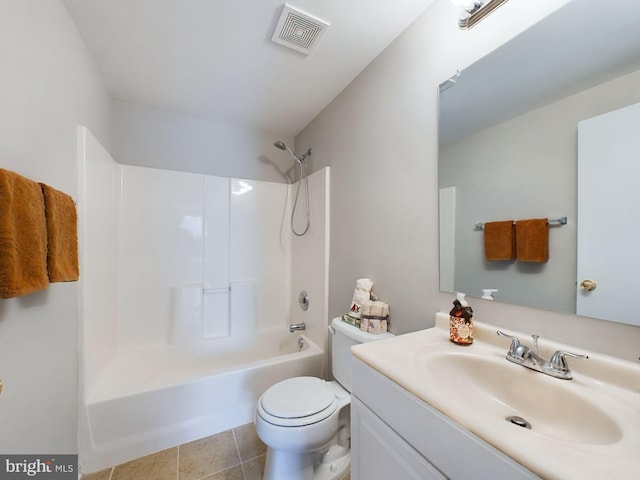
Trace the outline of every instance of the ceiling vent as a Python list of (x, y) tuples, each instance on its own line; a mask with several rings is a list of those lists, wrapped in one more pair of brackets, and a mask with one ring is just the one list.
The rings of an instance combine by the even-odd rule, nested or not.
[(324, 34), (329, 27), (329, 23), (310, 15), (287, 4), (285, 4), (279, 20), (272, 37), (272, 41), (279, 44), (308, 55), (317, 45)]

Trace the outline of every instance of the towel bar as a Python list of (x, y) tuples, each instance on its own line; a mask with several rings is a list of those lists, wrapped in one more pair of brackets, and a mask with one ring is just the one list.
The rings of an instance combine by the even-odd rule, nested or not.
[[(567, 216), (557, 218), (553, 219), (548, 219), (548, 224), (551, 225), (563, 225), (567, 224)], [(484, 230), (484, 226), (485, 224), (483, 222), (479, 222), (475, 224), (475, 230)]]

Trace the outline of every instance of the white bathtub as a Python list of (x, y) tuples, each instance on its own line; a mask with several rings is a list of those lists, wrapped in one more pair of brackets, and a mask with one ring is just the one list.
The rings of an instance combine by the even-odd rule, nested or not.
[(112, 360), (95, 387), (86, 397), (85, 412), (91, 440), (91, 451), (80, 459), (83, 472), (93, 471), (251, 422), (258, 397), (269, 387), (278, 381), (295, 376), (306, 375), (320, 376), (323, 362), (323, 350), (304, 337), (303, 351), (298, 351), (298, 336), (287, 332), (265, 334), (244, 340), (242, 347), (219, 341), (194, 351), (171, 346), (161, 346), (120, 353)]

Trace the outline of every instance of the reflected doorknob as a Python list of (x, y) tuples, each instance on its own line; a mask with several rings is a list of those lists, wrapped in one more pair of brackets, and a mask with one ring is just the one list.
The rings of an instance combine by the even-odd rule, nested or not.
[(592, 291), (596, 289), (597, 285), (595, 281), (588, 279), (584, 279), (580, 284), (580, 288), (585, 291)]

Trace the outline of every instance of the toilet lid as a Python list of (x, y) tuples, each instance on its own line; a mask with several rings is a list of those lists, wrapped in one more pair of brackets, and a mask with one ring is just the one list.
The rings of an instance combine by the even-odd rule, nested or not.
[(308, 417), (324, 410), (336, 403), (336, 395), (317, 377), (296, 377), (279, 382), (268, 389), (263, 395), (260, 403), (265, 412), (272, 416), (282, 418), (299, 418)]

